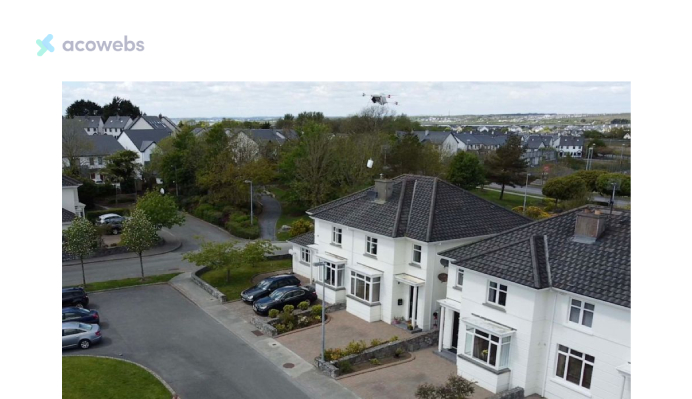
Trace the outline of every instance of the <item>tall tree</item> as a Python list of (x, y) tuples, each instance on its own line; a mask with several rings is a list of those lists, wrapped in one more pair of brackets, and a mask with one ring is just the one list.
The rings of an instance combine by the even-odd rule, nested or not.
[(85, 131), (83, 122), (74, 119), (62, 118), (62, 155), (67, 161), (66, 169), (68, 174), (76, 177), (80, 175), (80, 156), (86, 155), (94, 149), (92, 142)]
[(137, 162), (138, 158), (138, 154), (136, 152), (129, 150), (122, 150), (106, 157), (106, 167), (102, 170), (102, 174), (106, 175), (110, 180), (134, 188), (134, 180), (141, 168), (141, 165)]
[(102, 117), (105, 121), (111, 116), (119, 115), (120, 116), (128, 116), (134, 119), (142, 115), (139, 107), (135, 105), (129, 100), (115, 96), (110, 103), (105, 104), (102, 108)]
[(268, 240), (258, 240), (247, 243), (241, 252), (242, 256), (244, 262), (254, 267), (260, 262), (265, 260), (267, 256), (272, 254), (281, 248), (274, 245)]
[(407, 133), (394, 142), (391, 148), (390, 155), (387, 160), (393, 174), (396, 175), (408, 173), (419, 173), (421, 168), (421, 155), (423, 151), (423, 145), (417, 136), (411, 133)]
[(452, 159), (448, 169), (446, 178), (449, 182), (467, 190), (471, 190), (485, 183), (485, 171), (483, 166), (476, 155), (472, 153), (459, 151)]
[(543, 186), (542, 191), (543, 195), (555, 199), (556, 206), (559, 201), (582, 198), (588, 191), (587, 187), (583, 180), (580, 177), (573, 175), (551, 179)]
[(505, 186), (508, 185), (514, 187), (525, 184), (528, 164), (527, 161), (521, 158), (524, 151), (522, 146), (521, 139), (518, 135), (509, 135), (504, 145), (500, 146), (495, 153), (489, 156), (485, 163), (486, 175), (489, 181), (501, 185), (500, 201), (503, 198)]
[(278, 129), (289, 130), (293, 129), (295, 117), (292, 114), (288, 113), (286, 114), (285, 114), (283, 118), (278, 119), (275, 124), (275, 128)]
[(183, 225), (185, 221), (185, 217), (179, 212), (175, 200), (169, 195), (163, 195), (155, 191), (150, 191), (138, 199), (135, 207), (144, 211), (148, 218), (154, 225), (157, 229), (161, 229), (162, 227), (171, 228), (175, 225)]
[(183, 259), (198, 266), (207, 267), (214, 270), (226, 270), (226, 283), (230, 283), (230, 274), (231, 268), (240, 266), (243, 260), (240, 247), (237, 246), (237, 242), (233, 241), (221, 242), (215, 242), (203, 241), (198, 251), (188, 252), (183, 255)]
[(82, 116), (87, 116), (101, 115), (103, 111), (102, 107), (92, 101), (88, 100), (81, 99), (74, 102), (66, 108), (66, 114), (68, 118), (72, 118)]
[(84, 218), (77, 217), (73, 220), (71, 225), (67, 229), (63, 231), (63, 248), (67, 253), (78, 257), (80, 261), (83, 280), (83, 286), (86, 286), (85, 272), (83, 259), (94, 253), (99, 248), (100, 242), (100, 237), (96, 228), (91, 222)]
[(159, 239), (156, 228), (153, 223), (149, 220), (144, 210), (140, 209), (135, 209), (131, 214), (129, 219), (125, 220), (123, 224), (123, 229), (121, 239), (121, 244), (133, 252), (137, 253), (140, 261), (141, 277), (143, 282), (144, 276), (142, 255), (144, 251), (153, 247), (158, 243)]

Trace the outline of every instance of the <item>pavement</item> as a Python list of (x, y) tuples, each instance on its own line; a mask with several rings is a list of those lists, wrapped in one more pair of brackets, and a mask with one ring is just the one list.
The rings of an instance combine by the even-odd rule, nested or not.
[[(130, 360), (148, 367), (160, 376), (183, 398), (275, 398), (304, 399), (312, 396), (297, 385), (289, 372), (284, 372), (254, 348), (252, 343), (228, 331), (223, 323), (203, 311), (170, 285), (163, 284), (90, 294), (92, 303), (102, 317), (103, 342), (87, 350), (64, 350), (62, 354), (99, 355), (110, 356)], [(268, 352), (278, 353), (277, 349), (269, 348), (266, 342), (261, 342)]]
[(276, 241), (276, 224), (282, 212), (282, 210), (280, 202), (269, 195), (263, 195), (261, 199), (263, 206), (262, 212), (259, 217), (259, 220), (261, 232), (261, 239), (264, 239), (272, 241)]

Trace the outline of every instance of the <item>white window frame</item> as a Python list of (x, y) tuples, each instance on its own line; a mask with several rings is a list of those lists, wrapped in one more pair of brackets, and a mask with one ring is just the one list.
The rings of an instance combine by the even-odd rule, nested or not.
[(366, 253), (370, 255), (377, 256), (378, 244), (378, 239), (374, 237), (368, 236), (366, 238)]
[(465, 270), (461, 268), (457, 268), (457, 271), (455, 279), (455, 286), (461, 289), (463, 286), (464, 274)]
[(300, 258), (301, 261), (310, 264), (311, 262), (311, 253), (310, 249), (303, 247), (301, 247)]
[[(499, 370), (508, 368), (510, 363), (511, 345), (511, 335), (500, 336), (467, 323), (465, 333), (464, 354), (469, 357), (494, 369)], [(487, 342), (488, 348), (484, 358), (475, 356), (475, 345), (478, 340), (483, 340)], [(492, 354), (495, 359), (495, 364), (491, 364)]]
[[(360, 299), (371, 304), (380, 302), (381, 288), (381, 276), (371, 276), (352, 270), (350, 271), (350, 295)], [(363, 286), (363, 296), (358, 295), (358, 282), (362, 282)]]
[[(412, 263), (419, 264), (421, 263), (422, 259), (422, 246), (420, 245), (415, 244), (413, 245), (412, 258)], [(419, 259), (420, 260), (416, 261), (416, 254), (417, 252), (419, 256)]]
[[(586, 353), (569, 348), (567, 346), (558, 344), (557, 349), (554, 368), (556, 377), (568, 383), (575, 385), (580, 388), (589, 390), (593, 382), (593, 376), (595, 360), (595, 357), (587, 354)], [(579, 383), (575, 383), (571, 381), (567, 380), (567, 372), (570, 366), (570, 358), (576, 359), (581, 362), (581, 367), (580, 372)], [(584, 385), (584, 379), (585, 371), (587, 366), (591, 366), (591, 378), (590, 376), (588, 387)], [(559, 370), (561, 355), (565, 359), (562, 370)]]
[(334, 244), (341, 245), (342, 243), (343, 233), (342, 229), (335, 226), (332, 229), (332, 243)]
[[(318, 281), (324, 283), (328, 286), (335, 288), (339, 288), (344, 287), (344, 280), (345, 266), (342, 262), (338, 264), (322, 260), (327, 266), (319, 266)], [(328, 279), (325, 283), (324, 280), (323, 273), (325, 273), (325, 268), (327, 275)]]
[[(595, 304), (584, 301), (580, 299), (574, 298), (569, 298), (567, 320), (569, 323), (577, 325), (581, 327), (588, 328), (592, 328), (593, 324), (593, 320), (595, 315)], [(572, 320), (573, 311), (578, 312), (577, 317), (577, 321)], [(588, 319), (586, 318), (587, 312), (591, 314), (590, 320), (590, 324), (586, 324)]]
[[(508, 290), (508, 286), (504, 284), (500, 284), (499, 282), (493, 281), (488, 280), (486, 300), (489, 303), (499, 306), (505, 307), (507, 302)], [(500, 298), (504, 292), (504, 303), (500, 303)], [(494, 291), (494, 295), (491, 299), (491, 291)]]

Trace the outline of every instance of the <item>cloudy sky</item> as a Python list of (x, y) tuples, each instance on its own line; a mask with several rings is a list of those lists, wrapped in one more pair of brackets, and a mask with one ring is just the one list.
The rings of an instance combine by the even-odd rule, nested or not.
[(62, 101), (62, 114), (74, 100), (87, 99), (103, 104), (117, 96), (128, 99), (148, 114), (163, 114), (170, 117), (233, 117), (274, 116), (305, 111), (321, 111), (327, 116), (344, 116), (357, 113), (364, 107), (371, 104), (369, 97), (362, 97), (362, 93), (372, 94), (379, 93), (392, 94), (400, 104), (394, 107), (399, 114), (418, 115), (530, 113), (609, 113), (630, 112), (631, 86), (629, 82), (63, 82)]

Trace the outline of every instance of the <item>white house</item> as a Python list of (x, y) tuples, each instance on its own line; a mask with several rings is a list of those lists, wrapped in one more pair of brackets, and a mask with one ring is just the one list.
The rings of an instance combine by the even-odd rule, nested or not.
[(626, 133), (623, 137), (623, 139), (630, 140), (631, 140), (631, 133), (627, 132), (629, 133)]
[(503, 134), (480, 134), (456, 133), (454, 135), (458, 143), (458, 151), (471, 151), (488, 150), (492, 151), (496, 150), (505, 143), (507, 139), (507, 135)]
[(62, 178), (62, 229), (64, 230), (70, 226), (75, 217), (84, 217), (84, 210), (85, 204), (79, 202), (78, 188), (82, 183), (73, 178), (63, 175)]
[[(483, 238), (529, 222), (522, 216), (492, 203), (439, 179), (425, 176), (403, 175), (393, 179), (378, 179), (372, 187), (306, 211), (315, 223), (314, 232), (291, 239), (294, 272), (316, 281), (317, 295), (322, 298), (322, 281), (326, 283), (325, 301), (329, 303), (345, 303), (347, 311), (369, 322), (381, 320), (391, 324), (394, 319), (410, 321), (413, 327), (428, 330), (437, 324), (433, 314), (439, 310), (438, 301), (446, 297), (446, 270), (438, 261), (438, 252)], [(322, 275), (324, 267), (317, 266), (321, 261), (326, 265), (326, 277)]]
[(129, 129), (140, 130), (150, 129), (161, 130), (168, 130), (171, 134), (175, 134), (180, 130), (175, 123), (168, 118), (162, 115), (156, 116), (144, 115), (137, 117), (129, 127)]
[(107, 135), (113, 136), (117, 138), (124, 130), (130, 128), (134, 121), (128, 116), (119, 116), (110, 116), (104, 125), (104, 133)]
[(522, 140), (524, 145), (524, 151), (522, 158), (527, 160), (530, 166), (537, 166), (542, 162), (555, 160), (556, 152), (551, 146), (552, 140), (551, 136), (530, 135), (528, 136), (522, 136)]
[[(454, 155), (458, 151), (459, 143), (452, 131), (432, 131), (427, 130), (423, 131), (414, 131), (410, 134), (417, 136), (420, 142), (426, 144), (430, 144), (436, 147), (443, 155)], [(409, 133), (401, 131), (397, 131), (396, 134), (400, 138)]]
[[(88, 150), (86, 150), (79, 156), (80, 171), (83, 176), (87, 176), (96, 183), (101, 183), (105, 181), (101, 171), (106, 165), (106, 157), (124, 149), (115, 137), (106, 134), (104, 135), (93, 135), (85, 137), (85, 141), (91, 143)], [(69, 166), (69, 159), (63, 156), (63, 166)]]
[(631, 381), (630, 290), (631, 255), (630, 250), (630, 212), (614, 212), (609, 217), (607, 208), (582, 208), (515, 228), (498, 235), (439, 253), (443, 260), (449, 262), (449, 279), (445, 299), (438, 301), (444, 310), (441, 314), (439, 353), (457, 363), (458, 374), (493, 392), (499, 392), (523, 386), (525, 395), (537, 394), (549, 399), (581, 399), (585, 398), (619, 399), (630, 398)]
[(142, 165), (147, 165), (150, 160), (151, 153), (156, 147), (156, 143), (165, 138), (171, 136), (171, 131), (167, 128), (163, 129), (126, 129), (117, 139), (120, 144), (125, 149), (133, 151), (139, 155), (138, 162)]
[[(241, 162), (252, 160), (260, 156), (261, 150), (265, 149), (269, 146), (273, 146), (276, 150), (288, 140), (298, 138), (297, 134), (293, 130), (271, 129), (244, 129), (240, 130), (226, 129), (226, 133), (230, 136), (233, 143), (235, 160)], [(200, 131), (200, 135), (205, 131)]]
[(103, 129), (104, 125), (103, 121), (100, 116), (77, 116), (73, 118), (78, 121), (84, 125), (85, 132), (89, 135), (99, 134), (103, 134)]
[(583, 153), (584, 137), (576, 136), (559, 135), (554, 138), (552, 143), (552, 147), (556, 149), (558, 157), (562, 158), (568, 155), (574, 157), (581, 158)]

